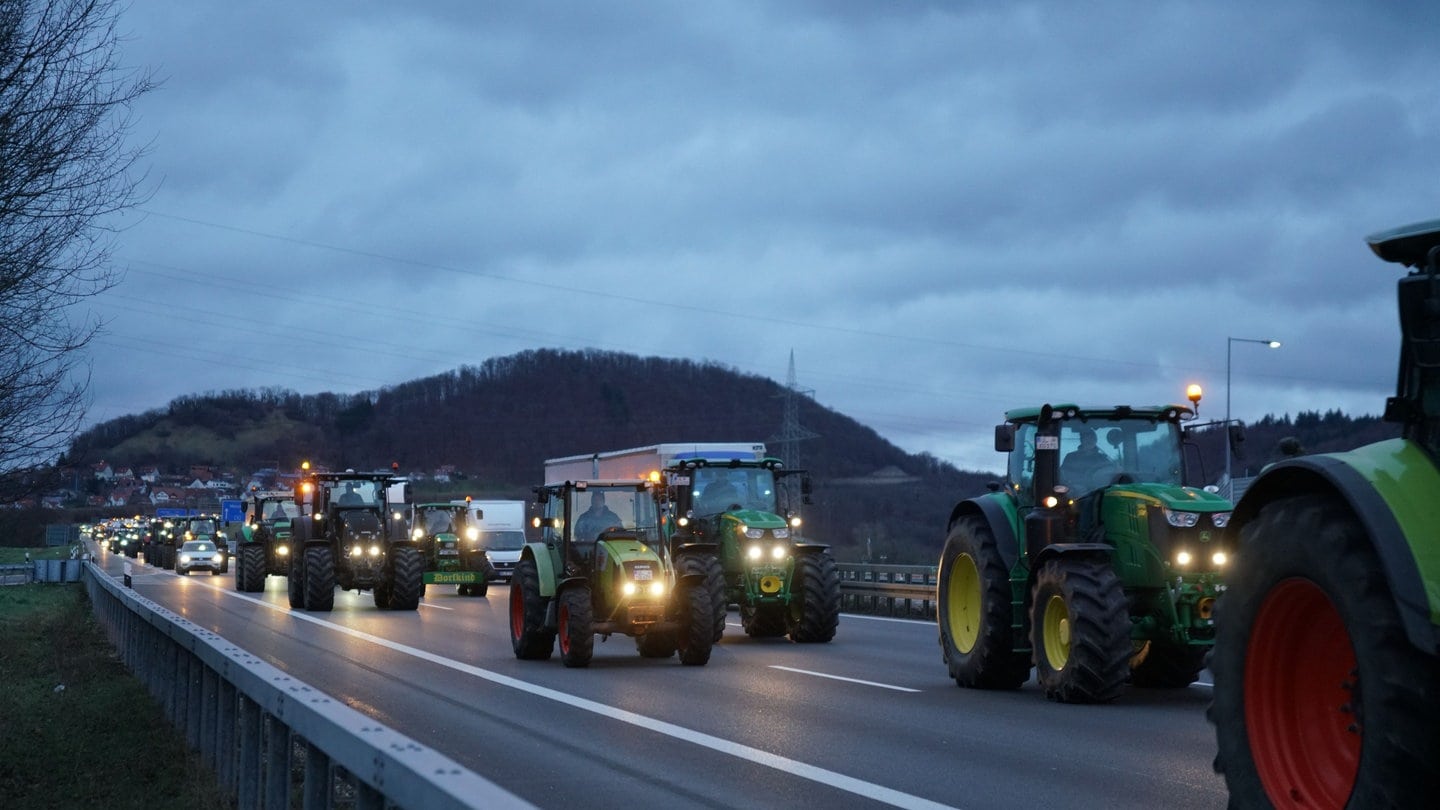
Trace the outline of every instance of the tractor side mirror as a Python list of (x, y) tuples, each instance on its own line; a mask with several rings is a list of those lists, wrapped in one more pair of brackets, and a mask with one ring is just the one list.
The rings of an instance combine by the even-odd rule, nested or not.
[(535, 503), (538, 505), (543, 505), (549, 502), (549, 491), (541, 487), (537, 487), (533, 490), (535, 494)]
[(1245, 433), (1244, 426), (1239, 423), (1235, 423), (1228, 426), (1229, 436), (1232, 451), (1238, 456), (1240, 447), (1245, 441)]
[(1009, 453), (1014, 450), (1015, 442), (1015, 429), (1013, 424), (1007, 423), (995, 426), (995, 451), (1003, 453)]

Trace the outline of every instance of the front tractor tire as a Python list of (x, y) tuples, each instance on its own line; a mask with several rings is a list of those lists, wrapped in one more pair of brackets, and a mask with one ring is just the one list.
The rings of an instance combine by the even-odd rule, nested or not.
[(237, 552), (236, 574), (235, 581), (237, 591), (254, 593), (263, 591), (267, 574), (266, 569), (266, 552), (264, 548), (257, 545), (246, 544), (238, 547)]
[(1225, 776), (1232, 806), (1317, 807), (1420, 807), (1433, 805), (1440, 786), (1440, 705), (1430, 693), (1440, 680), (1440, 659), (1415, 647), (1408, 640), (1383, 567), (1364, 527), (1344, 504), (1334, 498), (1302, 494), (1267, 503), (1243, 531), (1238, 565), (1217, 608), (1217, 640), (1210, 662), (1215, 684), (1209, 717), (1216, 727), (1218, 750), (1214, 768)]
[(961, 687), (991, 689), (1017, 689), (1029, 678), (1030, 660), (1027, 654), (1015, 652), (1011, 588), (1007, 569), (990, 528), (980, 518), (968, 517), (957, 521), (952, 528), (942, 551), (938, 581), (938, 604), (939, 642), (950, 677)]
[(547, 601), (540, 593), (538, 569), (533, 559), (524, 559), (517, 564), (512, 577), (509, 601), (510, 632), (513, 650), (517, 658), (524, 660), (547, 660), (553, 654), (556, 632), (544, 626)]
[(697, 584), (682, 585), (678, 596), (680, 611), (679, 619), (680, 627), (675, 642), (681, 664), (692, 666), (703, 666), (710, 660), (714, 642), (712, 593), (708, 584)]
[(304, 565), (303, 592), (304, 608), (309, 611), (326, 612), (333, 610), (336, 581), (335, 566), (332, 550), (324, 545), (304, 549), (305, 560)]
[(568, 668), (583, 668), (589, 665), (593, 657), (594, 641), (593, 614), (590, 589), (581, 585), (568, 588), (558, 595), (557, 609), (558, 639), (562, 662)]
[(1033, 584), (1031, 630), (1037, 680), (1049, 698), (1063, 703), (1108, 703), (1120, 696), (1128, 676), (1132, 647), (1127, 604), (1122, 587), (1107, 558), (1086, 557), (1053, 559), (1043, 564)]
[(391, 549), (390, 570), (389, 608), (395, 610), (417, 610), (424, 590), (424, 561), (418, 549), (407, 546), (402, 546)]
[(824, 643), (833, 640), (838, 627), (841, 600), (840, 577), (832, 555), (827, 552), (803, 553), (796, 558), (796, 574), (792, 587), (792, 600), (786, 615), (786, 629), (791, 641), (798, 643)]
[(725, 578), (722, 564), (716, 554), (706, 553), (688, 553), (681, 556), (678, 567), (680, 574), (703, 574), (709, 592), (713, 616), (713, 641), (718, 642), (722, 637), (727, 622), (728, 602), (725, 593)]

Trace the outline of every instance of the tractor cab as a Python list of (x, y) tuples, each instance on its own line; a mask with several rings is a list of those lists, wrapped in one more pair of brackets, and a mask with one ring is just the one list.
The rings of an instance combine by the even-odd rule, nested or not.
[(1440, 220), (1433, 220), (1378, 233), (1366, 239), (1378, 257), (1412, 267), (1412, 273), (1398, 283), (1399, 317), (1402, 337), (1396, 395), (1387, 399), (1384, 419), (1403, 425), (1404, 435), (1424, 447), (1434, 456), (1440, 456)]
[(664, 544), (660, 543), (658, 514), (651, 484), (637, 482), (569, 482), (565, 484), (539, 488), (543, 517), (538, 521), (544, 543), (560, 555), (567, 574), (582, 577), (600, 573), (621, 563), (622, 559), (650, 546), (663, 551)]

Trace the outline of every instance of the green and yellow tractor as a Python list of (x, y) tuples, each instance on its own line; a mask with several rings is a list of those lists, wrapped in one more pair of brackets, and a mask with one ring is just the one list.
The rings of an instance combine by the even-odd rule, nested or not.
[[(425, 561), (424, 585), (455, 585), (459, 595), (485, 597), (488, 592), (488, 583), (495, 575), (495, 570), (480, 543), (480, 527), (472, 521), (472, 513), (466, 503), (437, 502), (412, 505), (408, 521), (412, 540), (419, 549)], [(476, 514), (474, 519), (479, 519), (483, 514)]]
[(1214, 638), (1213, 609), (1232, 553), (1227, 526), (1232, 504), (1210, 490), (1186, 484), (1200, 472), (1187, 471), (1183, 423), (1195, 415), (1186, 405), (1088, 407), (1048, 404), (1006, 412), (1006, 422), (996, 428), (996, 450), (1008, 453), (1007, 477), (987, 494), (958, 503), (951, 512), (938, 577), (939, 644), (950, 675), (961, 687), (1016, 689), (1028, 679), (1033, 662), (1038, 683), (1049, 698), (1063, 702), (1112, 702), (1128, 684), (1177, 689), (1195, 681)]
[(235, 547), (236, 589), (242, 592), (262, 592), (268, 575), (287, 576), (294, 550), (292, 540), (292, 523), (299, 510), (295, 503), (293, 491), (287, 490), (257, 490), (247, 493), (244, 499), (244, 522), (231, 533)]
[(1253, 482), (1235, 508), (1233, 527), (1238, 533), (1236, 569), (1218, 611), (1218, 638), (1210, 661), (1215, 688), (1209, 716), (1216, 728), (1218, 747), (1215, 768), (1224, 775), (1233, 806), (1292, 808), (1434, 807), (1440, 794), (1440, 553), (1440, 219), (1399, 228), (1367, 237), (1378, 257), (1413, 268), (1399, 283), (1400, 352), (1397, 394), (1386, 402), (1385, 420), (1401, 425), (1401, 437), (1341, 453), (1296, 457), (1271, 465)]
[(682, 665), (705, 665), (713, 647), (712, 603), (704, 572), (678, 573), (661, 535), (653, 485), (647, 481), (568, 481), (535, 488), (541, 515), (534, 521), (543, 539), (526, 545), (512, 577), (509, 604), (512, 648), (519, 659), (549, 659), (558, 641), (562, 661), (566, 667), (586, 667), (592, 661), (595, 636), (625, 635), (634, 637), (641, 657), (665, 659), (678, 653)]

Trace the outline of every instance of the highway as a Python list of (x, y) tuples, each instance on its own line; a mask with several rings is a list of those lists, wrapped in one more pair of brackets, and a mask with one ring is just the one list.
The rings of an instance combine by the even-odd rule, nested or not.
[[(627, 636), (596, 642), (596, 658), (587, 669), (566, 669), (558, 661), (517, 661), (509, 647), (507, 586), (492, 587), (488, 598), (459, 598), (451, 587), (432, 586), (417, 612), (378, 611), (368, 593), (338, 592), (333, 613), (291, 611), (283, 578), (270, 577), (262, 594), (236, 593), (232, 574), (180, 576), (133, 561), (133, 590), (455, 760), (543, 808), (915, 807), (1222, 808), (1228, 799), (1222, 779), (1213, 773), (1214, 733), (1203, 717), (1210, 691), (1202, 684), (1179, 690), (1130, 690), (1112, 706), (1072, 706), (1048, 702), (1032, 681), (1014, 693), (962, 690), (946, 676), (932, 623), (844, 614), (835, 642), (815, 646), (746, 638), (733, 611), (727, 633), (704, 668), (640, 657)], [(95, 560), (118, 579), (125, 558), (101, 552)]]

